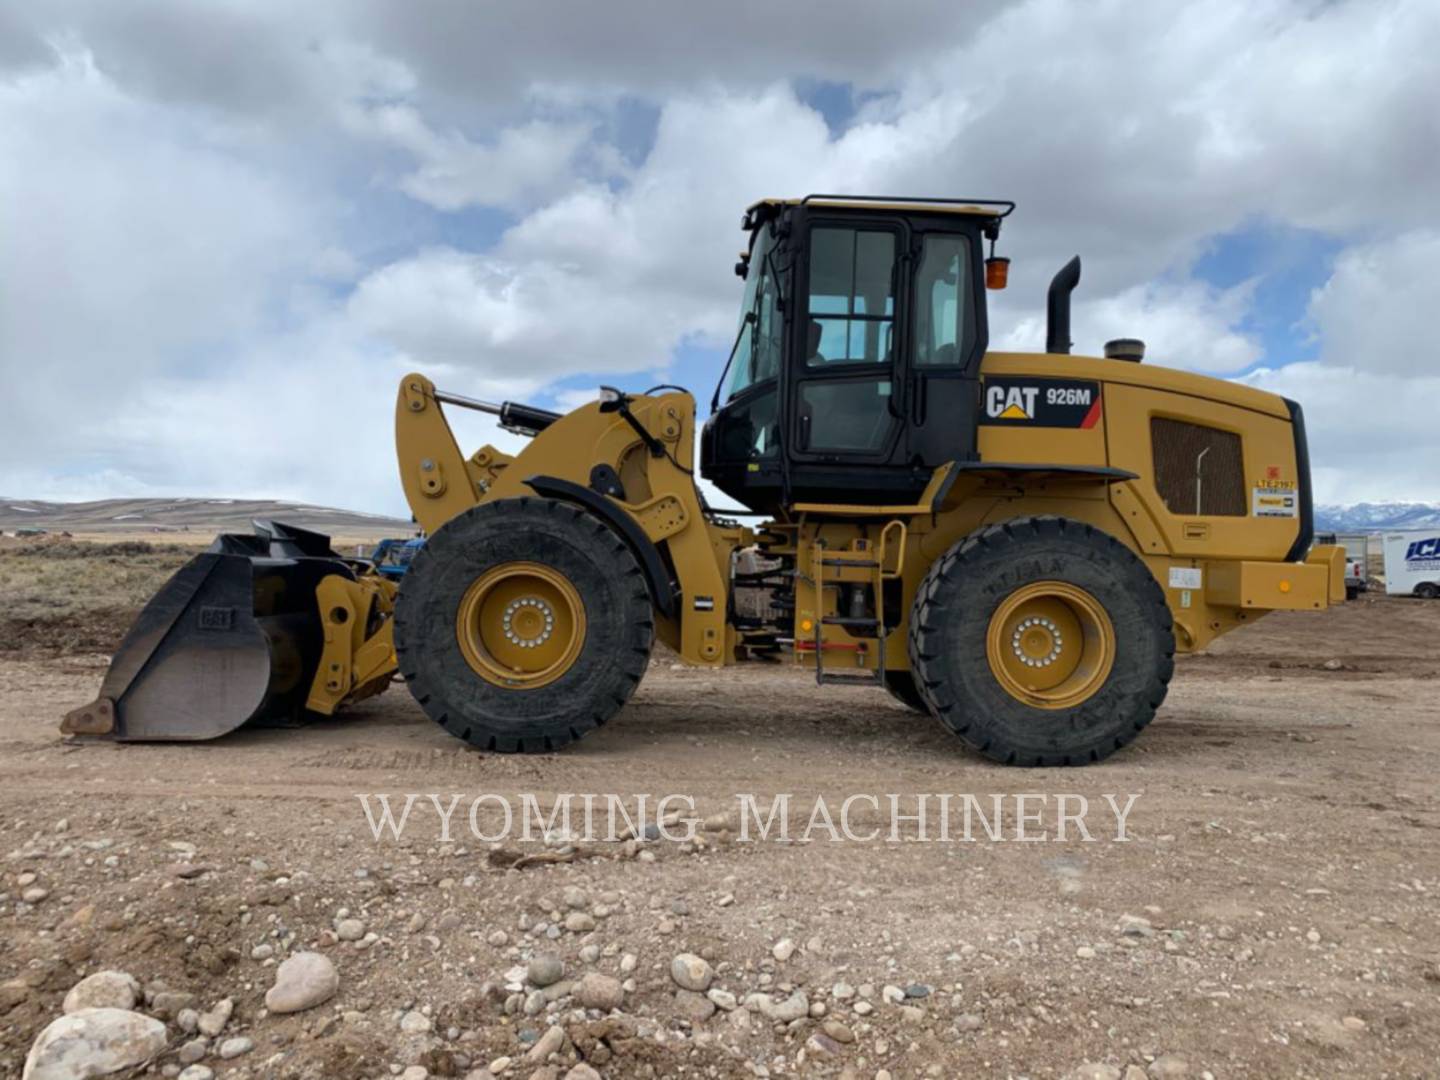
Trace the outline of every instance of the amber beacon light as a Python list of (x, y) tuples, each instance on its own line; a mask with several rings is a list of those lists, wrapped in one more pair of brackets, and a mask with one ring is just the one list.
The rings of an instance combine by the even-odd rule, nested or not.
[(1008, 271), (1010, 259), (1005, 257), (992, 256), (985, 260), (985, 276), (987, 289), (994, 290), (1001, 290), (1006, 287), (1008, 280)]

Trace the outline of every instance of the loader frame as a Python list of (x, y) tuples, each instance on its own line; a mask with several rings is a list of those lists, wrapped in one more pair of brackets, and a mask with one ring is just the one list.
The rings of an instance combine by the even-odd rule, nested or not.
[[(716, 667), (766, 654), (776, 638), (824, 682), (855, 675), (874, 682), (909, 668), (905, 635), (915, 590), (929, 565), (959, 539), (987, 525), (1039, 514), (1090, 523), (1135, 550), (1167, 593), (1180, 651), (1200, 649), (1217, 636), (1273, 610), (1318, 610), (1343, 599), (1343, 552), (1327, 545), (1308, 550), (1307, 515), (1268, 519), (1173, 514), (1144, 476), (1150, 472), (1149, 417), (1168, 416), (1245, 433), (1246, 468), (1279, 488), (1309, 490), (1299, 407), (1259, 391), (1160, 368), (1048, 354), (989, 354), (981, 373), (983, 380), (1030, 380), (1041, 386), (1062, 366), (1066, 378), (1093, 381), (1105, 401), (1101, 420), (1085, 428), (1051, 430), (1040, 440), (1032, 427), (982, 426), (979, 459), (938, 465), (915, 502), (876, 505), (801, 502), (751, 529), (707, 509), (684, 461), (692, 461), (696, 428), (694, 399), (682, 392), (629, 399), (629, 415), (664, 446), (658, 455), (628, 420), (597, 403), (580, 407), (537, 434), (518, 457), (486, 445), (467, 458), (460, 452), (432, 382), (417, 373), (403, 379), (396, 412), (396, 445), (402, 480), (416, 520), (430, 532), (477, 503), (534, 493), (575, 503), (605, 521), (632, 547), (650, 582), (660, 638), (690, 663)], [(738, 551), (758, 545), (762, 556), (783, 561), (795, 584), (793, 631), (748, 627), (734, 617), (732, 567)], [(865, 584), (882, 610), (858, 617), (841, 611), (837, 585)]]

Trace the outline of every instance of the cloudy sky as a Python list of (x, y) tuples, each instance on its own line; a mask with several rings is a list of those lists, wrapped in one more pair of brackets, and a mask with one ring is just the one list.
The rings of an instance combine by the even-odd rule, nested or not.
[[(604, 381), (638, 389), (662, 379), (685, 382), (707, 401), (732, 335), (740, 286), (731, 271), (741, 208), (760, 196), (820, 191), (1009, 197), (1021, 204), (1004, 233), (1012, 287), (992, 302), (992, 347), (1039, 348), (1045, 281), (1074, 252), (1086, 260), (1076, 311), (1077, 352), (1122, 335), (1147, 339), (1150, 361), (1235, 378), (1297, 398), (1307, 407), (1319, 500), (1440, 499), (1440, 64), (1440, 4), (1427, 0), (1074, 3), (828, 2), (825, 6), (757, 0), (701, 5), (642, 2), (449, 2), (0, 0), (0, 493), (13, 497), (85, 498), (154, 494), (288, 497), (379, 511), (403, 510), (390, 443), (395, 381), (414, 367), (459, 393), (567, 406)], [(485, 422), (457, 425), (467, 447), (496, 437)]]

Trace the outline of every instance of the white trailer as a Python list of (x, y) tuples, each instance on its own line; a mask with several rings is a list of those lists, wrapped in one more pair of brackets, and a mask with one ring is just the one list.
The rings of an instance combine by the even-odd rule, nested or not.
[(1390, 595), (1413, 595), (1428, 599), (1440, 598), (1440, 530), (1431, 532), (1390, 533), (1385, 535), (1383, 545), (1386, 592)]

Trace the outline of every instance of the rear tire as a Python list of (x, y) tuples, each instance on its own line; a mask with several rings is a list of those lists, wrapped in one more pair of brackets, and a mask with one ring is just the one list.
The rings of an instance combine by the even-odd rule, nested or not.
[(1415, 591), (1417, 596), (1423, 599), (1433, 600), (1440, 596), (1440, 587), (1433, 583), (1428, 582), (1418, 585)]
[(545, 752), (559, 749), (605, 723), (627, 702), (648, 666), (654, 631), (653, 607), (645, 579), (630, 548), (611, 528), (577, 507), (553, 499), (524, 497), (483, 504), (456, 517), (431, 536), (402, 579), (394, 619), (395, 648), (399, 669), (424, 712), (448, 731), (480, 749), (502, 752)]
[(929, 714), (930, 710), (917, 687), (913, 673), (909, 671), (887, 671), (885, 675), (885, 685), (888, 692), (896, 701), (917, 712)]
[(1165, 697), (1173, 669), (1174, 641), (1171, 616), (1163, 592), (1148, 568), (1128, 547), (1091, 525), (1056, 517), (1031, 517), (986, 527), (957, 543), (931, 567), (916, 594), (910, 622), (910, 664), (920, 693), (945, 726), (984, 756), (1009, 765), (1077, 765), (1098, 761), (1131, 742), (1152, 718)]

